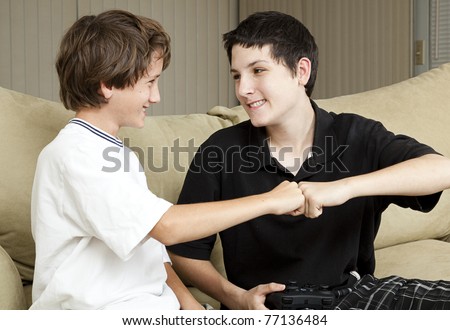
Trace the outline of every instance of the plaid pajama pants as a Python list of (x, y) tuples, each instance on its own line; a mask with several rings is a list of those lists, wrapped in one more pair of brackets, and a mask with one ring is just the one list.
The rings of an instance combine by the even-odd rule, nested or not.
[(450, 282), (446, 281), (432, 281), (412, 279), (406, 279), (396, 276), (392, 276), (380, 279), (377, 279), (370, 275), (365, 275), (357, 282), (351, 290), (337, 305), (336, 309), (361, 309), (400, 310), (435, 309), (445, 310), (450, 309)]

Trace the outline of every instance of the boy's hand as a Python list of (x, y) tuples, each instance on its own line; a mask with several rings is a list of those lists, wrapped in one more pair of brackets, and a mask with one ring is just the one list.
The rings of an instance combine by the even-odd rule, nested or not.
[(273, 292), (283, 291), (285, 288), (285, 284), (273, 283), (266, 284), (262, 284), (255, 287), (249, 290), (244, 292), (239, 300), (239, 305), (232, 309), (251, 310), (266, 310), (268, 309), (265, 304), (266, 295)]
[(304, 197), (304, 216), (311, 218), (316, 218), (322, 214), (324, 207), (336, 206), (341, 205), (350, 199), (350, 189), (345, 180), (337, 180), (339, 181), (325, 182), (300, 182), (298, 186)]
[(305, 199), (303, 195), (296, 182), (284, 181), (268, 193), (271, 195), (271, 200), (273, 203), (273, 214), (279, 215), (283, 214), (287, 214), (295, 216), (303, 214), (304, 210), (304, 205)]

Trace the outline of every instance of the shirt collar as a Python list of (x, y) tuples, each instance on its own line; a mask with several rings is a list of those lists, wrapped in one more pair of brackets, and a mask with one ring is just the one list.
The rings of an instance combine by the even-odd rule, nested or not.
[[(334, 118), (330, 113), (318, 107), (318, 106), (315, 102), (311, 100), (311, 104), (315, 114), (315, 121), (313, 147), (311, 153), (311, 158), (308, 162), (310, 166), (317, 166), (317, 164), (323, 164), (332, 160), (333, 156), (333, 149), (336, 145), (336, 135), (333, 128)], [(268, 144), (268, 139), (265, 127), (255, 127), (249, 123), (249, 146), (257, 146), (258, 148), (254, 155), (258, 157), (260, 161), (260, 163), (269, 166), (276, 166), (276, 161), (271, 156)]]
[(69, 124), (75, 124), (80, 126), (86, 129), (92, 133), (103, 139), (120, 147), (123, 147), (123, 142), (119, 139), (94, 126), (86, 121), (78, 118), (74, 118), (69, 121)]
[(336, 134), (333, 127), (334, 125), (334, 116), (328, 112), (318, 107), (318, 105), (312, 100), (311, 103), (315, 112), (315, 123), (314, 134), (313, 147), (312, 152), (314, 161), (319, 164), (323, 164), (332, 160), (334, 152), (334, 148), (337, 143), (337, 139)]

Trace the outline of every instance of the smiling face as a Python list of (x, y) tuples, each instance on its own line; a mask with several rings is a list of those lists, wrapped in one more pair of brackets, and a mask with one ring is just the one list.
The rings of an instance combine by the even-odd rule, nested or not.
[(253, 125), (257, 127), (277, 125), (283, 124), (293, 116), (297, 116), (300, 105), (308, 99), (304, 86), (308, 80), (309, 76), (309, 72), (303, 72), (301, 66), (303, 59), (299, 61), (299, 69), (294, 77), (292, 73), (283, 63), (275, 61), (271, 55), (271, 48), (268, 44), (261, 48), (255, 47), (245, 48), (240, 45), (236, 45), (232, 47), (231, 66), (231, 73), (235, 82), (235, 92), (238, 99), (248, 114)]
[(112, 118), (119, 128), (124, 127), (142, 128), (144, 126), (144, 122), (146, 115), (145, 110), (153, 104), (160, 102), (160, 96), (158, 84), (163, 67), (163, 60), (156, 57), (154, 57), (146, 72), (134, 85), (119, 89), (112, 87), (111, 92), (111, 96), (108, 101), (108, 110)]

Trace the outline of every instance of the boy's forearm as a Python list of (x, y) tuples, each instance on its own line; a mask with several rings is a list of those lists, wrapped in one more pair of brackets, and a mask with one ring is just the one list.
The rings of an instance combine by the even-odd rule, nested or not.
[(187, 288), (175, 272), (170, 264), (171, 263), (164, 263), (167, 274), (167, 278), (166, 283), (172, 290), (175, 294), (180, 304), (180, 308), (185, 310), (200, 309), (204, 309), (199, 302), (195, 299)]
[(254, 218), (264, 214), (269, 213), (269, 209), (263, 198), (256, 196), (251, 196), (243, 199), (228, 201), (224, 201), (205, 203), (178, 205), (173, 205), (163, 216), (153, 229), (149, 235), (166, 245), (171, 245), (206, 237), (225, 229), (243, 222), (248, 219)]
[(269, 192), (264, 193), (231, 200), (195, 204), (175, 205), (169, 208), (150, 232), (150, 236), (168, 246), (209, 236), (223, 230), (260, 216), (267, 214), (275, 214), (292, 213), (296, 208), (300, 207), (302, 195), (295, 182), (287, 182), (287, 180)]
[(171, 253), (170, 255), (177, 272), (191, 284), (206, 294), (232, 309), (240, 309), (238, 306), (241, 294), (246, 291), (236, 286), (231, 283), (219, 273), (209, 260), (200, 260), (183, 257)]
[(349, 198), (366, 196), (389, 195), (420, 196), (432, 194), (446, 189), (450, 187), (450, 160), (439, 155), (431, 154), (403, 162), (375, 172), (359, 176), (343, 179), (343, 183), (348, 185), (350, 191)]
[(389, 195), (406, 196), (420, 196), (429, 195), (441, 191), (450, 187), (450, 160), (438, 155), (432, 154), (409, 160), (374, 172), (329, 182), (300, 182), (299, 187), (303, 194), (305, 199), (305, 216), (311, 218), (315, 218), (321, 215), (324, 207), (329, 207), (341, 205), (352, 198), (370, 196), (385, 196)]

